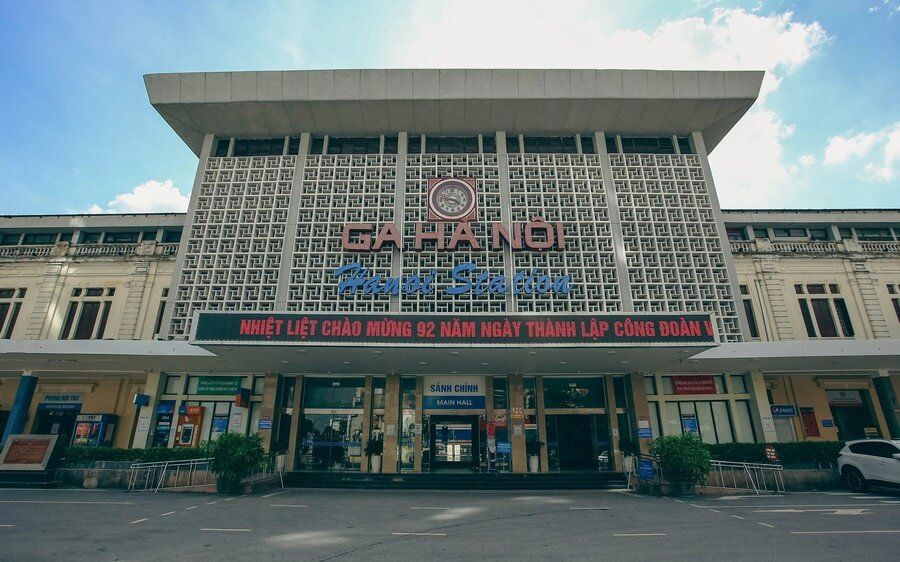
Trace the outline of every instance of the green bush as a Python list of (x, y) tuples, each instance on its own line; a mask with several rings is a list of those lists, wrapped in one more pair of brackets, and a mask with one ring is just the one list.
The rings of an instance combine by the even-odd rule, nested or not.
[(230, 494), (241, 494), (241, 480), (258, 472), (265, 466), (267, 457), (262, 445), (262, 437), (256, 433), (246, 436), (236, 433), (229, 432), (221, 435), (215, 440), (208, 441), (201, 446), (204, 456), (212, 459), (210, 468), (217, 476), (217, 486), (219, 493)]
[(656, 457), (663, 477), (669, 482), (671, 493), (675, 495), (681, 495), (693, 492), (695, 485), (704, 481), (711, 469), (711, 462), (710, 453), (700, 438), (691, 432), (686, 434), (660, 437), (652, 441), (650, 447), (651, 454)]
[[(835, 465), (838, 454), (845, 444), (840, 441), (809, 442), (793, 443), (772, 443), (776, 451), (779, 460), (785, 467), (825, 467)], [(764, 463), (769, 462), (766, 458), (765, 451), (766, 443), (731, 443), (725, 444), (706, 445), (713, 459), (736, 462), (753, 462)]]
[(171, 460), (184, 460), (204, 457), (202, 451), (197, 448), (171, 448), (159, 447), (143, 449), (125, 449), (121, 448), (73, 446), (64, 448), (59, 462), (65, 466), (98, 461), (153, 462)]

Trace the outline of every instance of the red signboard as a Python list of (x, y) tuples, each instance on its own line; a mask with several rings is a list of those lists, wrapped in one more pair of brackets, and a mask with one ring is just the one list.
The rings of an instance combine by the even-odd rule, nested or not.
[(800, 407), (800, 414), (805, 435), (808, 437), (817, 437), (821, 436), (818, 423), (814, 408), (810, 407)]
[[(207, 342), (325, 344), (399, 344), (426, 345), (593, 344), (597, 345), (658, 343), (662, 344), (717, 343), (715, 329), (709, 314), (566, 314), (518, 315), (469, 314), (457, 315), (392, 314), (254, 313), (200, 312), (193, 338), (195, 342)], [(698, 392), (716, 392), (712, 377), (674, 377), (688, 382), (676, 383), (676, 388), (696, 388)]]
[(694, 394), (716, 394), (716, 388), (715, 381), (713, 376), (673, 376), (672, 379), (675, 395)]

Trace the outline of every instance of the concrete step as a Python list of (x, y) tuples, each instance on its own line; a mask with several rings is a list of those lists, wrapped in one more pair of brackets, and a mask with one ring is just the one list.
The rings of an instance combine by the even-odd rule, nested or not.
[(625, 487), (624, 474), (616, 472), (502, 474), (460, 474), (454, 473), (386, 474), (298, 471), (292, 471), (284, 474), (285, 486), (296, 487), (330, 488), (383, 489), (491, 489), (500, 490), (511, 489), (600, 489)]

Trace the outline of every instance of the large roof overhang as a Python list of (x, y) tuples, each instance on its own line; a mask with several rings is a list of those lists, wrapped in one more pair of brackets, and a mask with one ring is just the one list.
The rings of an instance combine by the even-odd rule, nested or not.
[(493, 347), (324, 346), (232, 345), (207, 345), (203, 347), (175, 341), (90, 341), (12, 340), (0, 341), (0, 376), (13, 376), (28, 370), (39, 376), (104, 376), (141, 375), (148, 371), (208, 373), (268, 372), (349, 375), (389, 373), (418, 374), (482, 374), (513, 373), (554, 375), (641, 372), (674, 373), (760, 372), (786, 374), (872, 374), (880, 370), (900, 372), (900, 340), (885, 340), (762, 342), (724, 344), (714, 347), (702, 346), (528, 347), (515, 346)]
[(702, 132), (708, 152), (712, 150), (757, 99), (764, 73), (757, 71), (573, 70), (522, 70), (499, 69), (393, 70), (338, 70), (148, 74), (144, 77), (150, 103), (193, 151), (199, 155), (205, 133), (223, 137), (277, 137), (304, 132), (348, 136), (369, 136), (402, 131), (435, 135), (467, 135), (495, 131), (524, 132), (535, 135), (567, 135), (598, 130), (648, 136)]

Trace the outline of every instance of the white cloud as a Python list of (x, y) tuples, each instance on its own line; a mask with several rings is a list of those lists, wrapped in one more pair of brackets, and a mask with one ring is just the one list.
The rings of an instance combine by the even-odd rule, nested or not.
[(898, 163), (900, 163), (900, 122), (894, 124), (893, 128), (886, 136), (886, 142), (881, 153), (882, 159), (880, 163), (871, 162), (866, 165), (864, 169), (866, 175), (873, 179), (884, 181), (890, 181), (896, 176), (897, 172)]
[(792, 170), (783, 160), (782, 140), (792, 134), (794, 127), (765, 105), (766, 97), (777, 90), (784, 77), (804, 64), (828, 39), (821, 24), (796, 22), (791, 12), (766, 16), (740, 9), (715, 9), (709, 17), (694, 17), (665, 22), (651, 31), (619, 28), (603, 8), (582, 0), (561, 5), (557, 3), (483, 0), (451, 3), (417, 2), (406, 19), (398, 19), (392, 33), (391, 66), (411, 68), (636, 68), (712, 70), (766, 70), (759, 100), (710, 157), (720, 198), (726, 206), (772, 204), (784, 191)]
[(141, 213), (164, 212), (186, 212), (190, 197), (181, 193), (179, 188), (175, 187), (172, 180), (159, 181), (155, 180), (148, 180), (129, 191), (118, 195), (104, 206), (93, 204), (85, 212), (90, 214), (113, 213)]
[(832, 165), (846, 162), (852, 158), (865, 156), (883, 137), (883, 133), (876, 132), (874, 133), (860, 133), (850, 137), (840, 136), (834, 136), (829, 138), (824, 152), (823, 163), (826, 165)]
[(810, 167), (815, 164), (816, 160), (815, 156), (811, 154), (802, 154), (798, 159), (798, 163), (800, 167), (805, 168)]

